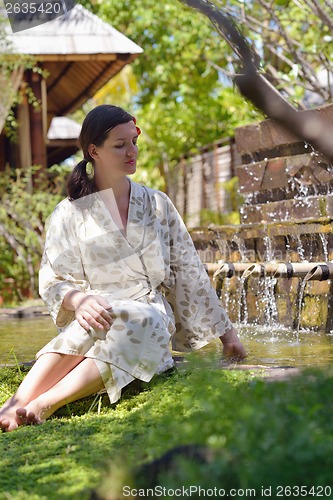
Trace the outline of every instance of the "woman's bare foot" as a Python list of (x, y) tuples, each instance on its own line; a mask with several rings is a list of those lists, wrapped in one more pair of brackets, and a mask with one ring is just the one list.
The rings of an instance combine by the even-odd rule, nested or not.
[(20, 412), (20, 415), (23, 419), (25, 424), (28, 425), (40, 424), (44, 422), (50, 415), (52, 415), (55, 410), (56, 409), (52, 409), (50, 405), (45, 404), (42, 397), (38, 397), (23, 408), (21, 408), (16, 412)]
[(15, 429), (24, 423), (16, 412), (16, 407), (20, 404), (16, 398), (13, 395), (3, 406), (0, 411), (0, 429), (4, 432), (9, 432)]
[(25, 408), (24, 406), (25, 402), (24, 403), (20, 402), (13, 395), (3, 406), (0, 411), (0, 431), (9, 432), (14, 430), (23, 425), (34, 425), (42, 423), (40, 416), (30, 409), (28, 404)]
[(18, 408), (16, 411), (17, 419), (18, 419), (25, 425), (37, 425), (42, 423), (42, 422), (39, 417), (36, 416), (34, 412), (30, 411), (29, 410), (28, 412), (26, 408)]
[(24, 408), (19, 408), (15, 411), (9, 412), (0, 416), (0, 429), (4, 432), (9, 432), (14, 430), (23, 425), (35, 425), (43, 423), (33, 412), (29, 412)]

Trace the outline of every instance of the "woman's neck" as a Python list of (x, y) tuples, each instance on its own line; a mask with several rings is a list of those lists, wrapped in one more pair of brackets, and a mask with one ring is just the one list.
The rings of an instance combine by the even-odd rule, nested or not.
[(109, 212), (113, 220), (120, 230), (124, 234), (126, 235), (126, 231), (128, 219), (128, 215), (130, 198), (130, 194), (131, 188), (129, 179), (125, 177), (122, 182), (116, 183), (109, 183), (101, 190), (99, 190), (99, 194), (101, 198)]
[(118, 179), (95, 179), (95, 183), (97, 190), (102, 192), (109, 189), (112, 189), (116, 200), (120, 200), (127, 196), (128, 196), (130, 188), (130, 180), (125, 176)]

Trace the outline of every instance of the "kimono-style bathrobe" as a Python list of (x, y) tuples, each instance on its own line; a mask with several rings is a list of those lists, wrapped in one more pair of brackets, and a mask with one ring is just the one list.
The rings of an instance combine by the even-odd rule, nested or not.
[[(89, 357), (95, 360), (111, 402), (117, 401), (121, 394), (121, 389), (135, 378), (148, 382), (153, 375), (173, 366), (169, 343), (172, 336), (172, 349), (179, 351), (187, 351), (200, 348), (230, 329), (232, 325), (220, 303), (194, 247), (192, 240), (180, 216), (171, 201), (165, 194), (130, 181), (131, 189), (126, 234), (119, 229), (98, 192), (75, 201), (64, 200), (58, 204), (50, 218), (39, 277), (41, 294), (60, 333), (37, 353), (37, 357), (46, 352), (55, 352)], [(65, 294), (74, 289), (90, 294), (100, 294), (109, 302), (116, 317), (109, 331), (92, 329), (88, 332), (78, 323), (73, 312), (65, 309), (62, 304)], [(112, 197), (114, 192), (110, 189), (108, 194)]]

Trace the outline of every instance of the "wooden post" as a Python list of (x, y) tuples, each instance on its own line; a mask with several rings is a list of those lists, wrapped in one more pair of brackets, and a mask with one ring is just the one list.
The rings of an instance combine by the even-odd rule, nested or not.
[(184, 157), (182, 157), (181, 162), (181, 169), (183, 177), (183, 212), (181, 215), (186, 218), (187, 214), (188, 195), (187, 190), (187, 183), (188, 185), (187, 178), (187, 174), (186, 161)]
[(35, 96), (40, 102), (40, 107), (36, 109), (31, 106), (30, 109), (30, 125), (31, 147), (31, 157), (32, 165), (41, 165), (44, 170), (47, 166), (47, 154), (44, 134), (45, 132), (45, 127), (43, 123), (43, 107), (42, 100), (43, 96), (42, 87), (42, 77), (37, 73), (33, 73), (31, 72), (29, 76), (29, 84)]
[(18, 106), (17, 111), (19, 127), (18, 126), (19, 142), (19, 152), (20, 168), (27, 168), (32, 165), (31, 146), (30, 116), (29, 104), (28, 103), (27, 97), (24, 93), (22, 97), (22, 102)]
[(213, 147), (213, 161), (214, 183), (214, 191), (216, 199), (216, 211), (220, 213), (222, 212), (221, 201), (221, 191), (220, 193), (221, 188), (219, 180), (219, 155), (218, 146), (216, 142), (214, 142)]

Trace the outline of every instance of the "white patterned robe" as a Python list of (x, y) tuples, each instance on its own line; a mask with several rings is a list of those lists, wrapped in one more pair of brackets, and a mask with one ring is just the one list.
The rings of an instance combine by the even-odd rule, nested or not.
[[(121, 389), (135, 378), (148, 382), (154, 374), (173, 366), (169, 342), (172, 336), (172, 348), (177, 351), (187, 351), (200, 348), (230, 329), (232, 325), (220, 303), (194, 247), (192, 240), (181, 218), (171, 201), (165, 194), (130, 181), (131, 190), (126, 234), (119, 229), (103, 201), (100, 192), (72, 202), (66, 199), (57, 205), (49, 221), (43, 257), (39, 276), (40, 292), (59, 331), (58, 335), (37, 353), (37, 357), (46, 352), (55, 352), (89, 357), (94, 359), (99, 369), (111, 402), (118, 401)], [(92, 329), (88, 333), (77, 321), (73, 312), (64, 309), (62, 302), (65, 295), (73, 289), (92, 294), (100, 294), (109, 302), (116, 317), (109, 331)]]

